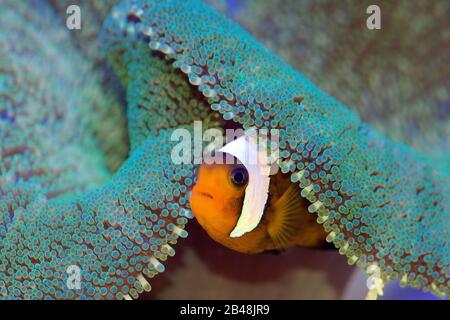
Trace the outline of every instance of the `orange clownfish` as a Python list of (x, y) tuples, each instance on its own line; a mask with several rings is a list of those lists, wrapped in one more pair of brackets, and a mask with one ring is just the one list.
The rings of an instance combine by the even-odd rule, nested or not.
[[(260, 253), (268, 251), (276, 251), (295, 246), (308, 247), (324, 247), (328, 245), (325, 240), (326, 234), (321, 225), (316, 222), (316, 215), (308, 212), (308, 202), (300, 196), (300, 189), (298, 185), (291, 182), (289, 176), (280, 172), (271, 176), (266, 192), (258, 183), (257, 189), (248, 189), (250, 176), (246, 166), (242, 164), (208, 164), (204, 163), (199, 167), (197, 181), (191, 193), (190, 202), (191, 208), (198, 222), (212, 239), (233, 250), (245, 253)], [(249, 211), (256, 207), (250, 202), (245, 204), (250, 192), (257, 193), (257, 199), (265, 192), (265, 202), (261, 208), (261, 216), (256, 225), (244, 232), (233, 233), (246, 205), (250, 206)]]

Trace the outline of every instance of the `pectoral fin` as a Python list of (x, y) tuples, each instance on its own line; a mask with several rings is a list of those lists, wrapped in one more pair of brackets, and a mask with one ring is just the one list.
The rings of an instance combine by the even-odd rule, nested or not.
[(296, 235), (300, 230), (298, 229), (300, 220), (300, 216), (304, 210), (299, 193), (298, 194), (298, 189), (295, 185), (291, 185), (281, 197), (268, 209), (272, 211), (270, 215), (270, 222), (268, 225), (268, 233), (278, 248), (285, 248), (293, 244), (292, 242)]
[(316, 222), (316, 215), (308, 212), (307, 208), (308, 204), (307, 200), (303, 199), (300, 194), (300, 190), (297, 185), (290, 183), (290, 184), (280, 198), (275, 200), (268, 209), (270, 212), (270, 218), (267, 230), (274, 243), (277, 248), (285, 248), (294, 246), (323, 248), (327, 244), (325, 240), (326, 235), (321, 225)]

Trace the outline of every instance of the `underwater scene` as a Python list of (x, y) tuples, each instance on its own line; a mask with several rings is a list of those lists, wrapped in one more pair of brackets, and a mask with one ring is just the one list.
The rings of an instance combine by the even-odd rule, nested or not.
[[(433, 0), (0, 0), (0, 300), (447, 300), (450, 292), (450, 0)], [(265, 314), (265, 308), (251, 312)]]

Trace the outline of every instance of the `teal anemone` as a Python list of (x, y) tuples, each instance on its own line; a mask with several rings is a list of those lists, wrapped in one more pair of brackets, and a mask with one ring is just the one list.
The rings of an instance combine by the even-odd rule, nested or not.
[[(432, 161), (402, 144), (396, 143), (376, 132), (347, 107), (322, 91), (259, 43), (244, 30), (198, 0), (137, 0), (124, 2), (113, 8), (101, 34), (101, 42), (126, 91), (130, 156), (114, 174), (123, 157), (123, 126), (117, 100), (103, 91), (99, 76), (79, 78), (95, 69), (89, 62), (96, 52), (86, 51), (83, 57), (73, 45), (62, 46), (67, 35), (55, 27), (54, 14), (49, 8), (24, 27), (20, 24), (28, 14), (24, 4), (9, 1), (2, 12), (0, 26), (5, 30), (0, 39), (0, 181), (0, 295), (5, 298), (134, 298), (151, 288), (148, 279), (165, 270), (162, 262), (175, 253), (172, 245), (187, 234), (183, 227), (191, 216), (187, 202), (195, 167), (190, 164), (174, 164), (169, 157), (174, 143), (170, 139), (172, 131), (200, 119), (212, 126), (233, 122), (243, 127), (280, 129), (281, 167), (302, 190), (301, 195), (311, 203), (309, 210), (328, 233), (328, 238), (350, 262), (366, 269), (377, 265), (384, 281), (399, 279), (405, 284), (430, 290), (438, 295), (448, 295), (450, 267), (449, 242), (450, 170), (448, 166), (435, 167)], [(71, 290), (67, 285), (69, 267), (74, 265), (81, 269), (81, 290)], [(49, 31), (45, 42), (38, 30)]]

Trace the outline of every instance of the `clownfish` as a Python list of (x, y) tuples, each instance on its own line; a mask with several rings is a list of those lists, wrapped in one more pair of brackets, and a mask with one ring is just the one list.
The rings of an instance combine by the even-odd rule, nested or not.
[[(276, 252), (295, 246), (320, 248), (329, 246), (325, 239), (326, 234), (321, 225), (317, 223), (315, 215), (308, 212), (308, 202), (300, 196), (300, 187), (290, 181), (290, 177), (280, 171), (274, 175), (264, 174), (256, 174), (250, 165), (243, 163), (228, 164), (224, 163), (202, 163), (198, 169), (197, 180), (192, 190), (190, 198), (190, 205), (193, 213), (198, 222), (212, 239), (233, 250), (244, 253)], [(239, 157), (239, 151), (229, 152), (234, 149), (241, 150), (241, 145), (246, 143), (244, 138), (237, 141), (230, 148), (221, 150), (236, 156), (240, 160), (245, 159)], [(259, 172), (261, 167), (257, 165)]]

